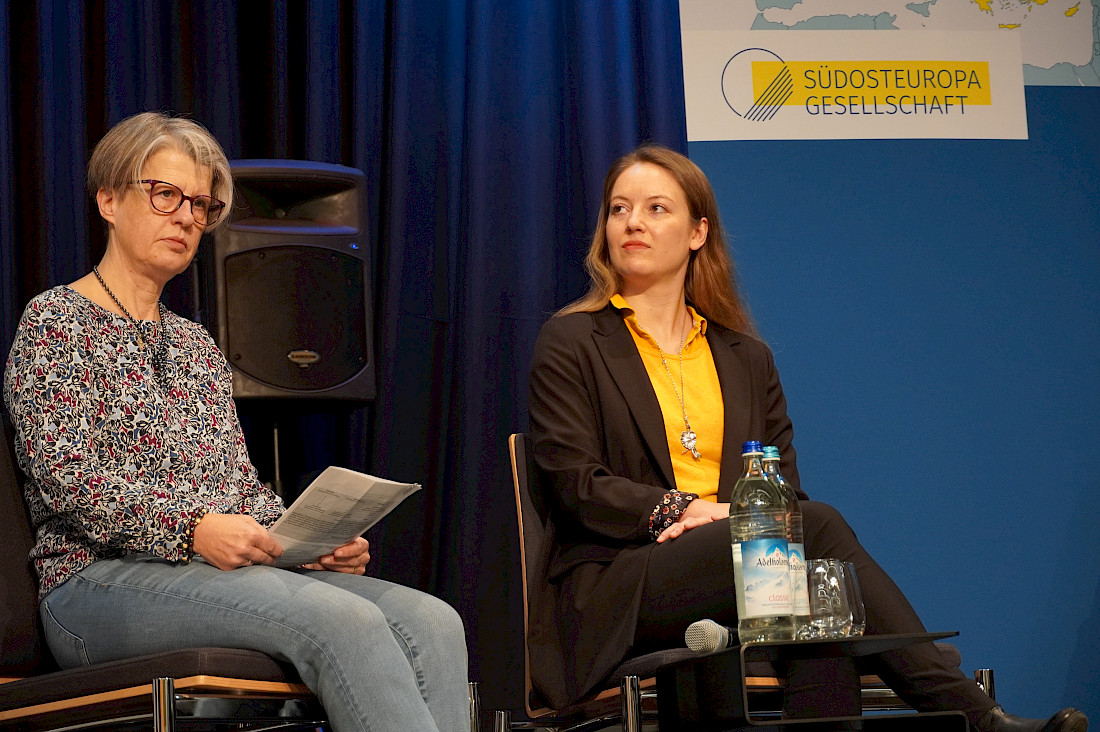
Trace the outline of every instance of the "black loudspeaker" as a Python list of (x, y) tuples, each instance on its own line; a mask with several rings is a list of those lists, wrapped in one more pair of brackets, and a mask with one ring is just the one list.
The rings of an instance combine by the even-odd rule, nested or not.
[(265, 397), (371, 400), (376, 392), (371, 335), (373, 331), (369, 233), (367, 225), (365, 176), (360, 170), (332, 164), (285, 160), (239, 160), (231, 162), (237, 196), (229, 220), (214, 233), (215, 298), (217, 306), (217, 340), (233, 370), (233, 391), (236, 398)]

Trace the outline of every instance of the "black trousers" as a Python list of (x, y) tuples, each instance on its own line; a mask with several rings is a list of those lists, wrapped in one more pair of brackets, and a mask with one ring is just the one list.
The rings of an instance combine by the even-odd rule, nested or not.
[[(685, 532), (680, 538), (657, 545), (651, 555), (635, 638), (635, 651), (639, 653), (683, 645), (686, 626), (706, 617), (735, 629), (737, 622), (729, 528), (724, 520)], [(860, 544), (853, 530), (835, 508), (819, 502), (801, 501), (807, 558), (831, 557), (855, 563), (867, 615), (867, 634), (920, 633), (926, 629), (901, 590)], [(946, 662), (932, 643), (926, 643), (861, 659), (859, 672), (879, 675), (907, 704), (920, 711), (961, 710), (973, 724), (996, 703), (956, 667)], [(830, 709), (827, 684), (820, 684), (821, 679), (846, 673), (844, 669), (809, 661), (790, 667), (791, 687), (799, 689), (796, 697), (789, 698), (788, 713), (801, 717), (800, 712), (819, 714)]]

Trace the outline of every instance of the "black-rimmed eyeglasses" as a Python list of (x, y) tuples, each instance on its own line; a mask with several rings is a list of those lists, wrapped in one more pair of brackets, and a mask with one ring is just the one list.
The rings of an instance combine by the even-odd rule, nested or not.
[(180, 188), (170, 183), (153, 179), (142, 179), (132, 183), (149, 185), (149, 199), (153, 208), (160, 213), (169, 214), (173, 213), (181, 207), (185, 201), (190, 202), (192, 215), (196, 222), (205, 227), (216, 223), (225, 209), (225, 205), (222, 201), (207, 195), (186, 196)]

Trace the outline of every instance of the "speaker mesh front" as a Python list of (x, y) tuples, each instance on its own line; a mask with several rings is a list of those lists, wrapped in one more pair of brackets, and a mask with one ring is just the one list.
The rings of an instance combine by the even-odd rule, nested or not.
[(320, 247), (286, 244), (254, 249), (225, 257), (225, 277), (227, 317), (227, 357), (232, 365), (255, 380), (282, 389), (308, 391), (328, 389), (348, 381), (367, 366), (366, 279), (363, 261), (342, 252)]

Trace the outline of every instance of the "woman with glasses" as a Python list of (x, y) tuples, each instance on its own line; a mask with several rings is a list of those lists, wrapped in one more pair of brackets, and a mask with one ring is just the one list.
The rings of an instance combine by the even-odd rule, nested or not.
[(335, 730), (464, 730), (469, 728), (466, 650), (462, 622), (452, 608), (432, 596), (364, 575), (370, 553), (361, 537), (308, 565), (290, 570), (271, 567), (283, 551), (265, 530), (284, 511), (280, 499), (260, 483), (248, 456), (232, 399), (229, 365), (203, 328), (168, 311), (159, 301), (164, 284), (188, 267), (203, 235), (223, 220), (234, 198), (226, 154), (204, 128), (189, 120), (145, 112), (118, 123), (95, 148), (88, 166), (88, 185), (108, 230), (104, 258), (85, 277), (36, 296), (25, 309), (4, 373), (4, 397), (16, 428), (18, 461), (28, 476), (25, 492), (37, 539), (32, 558), (39, 580), (40, 613), (51, 651), (61, 667), (70, 667), (186, 647), (217, 646), (255, 649), (291, 662), (324, 705)]

